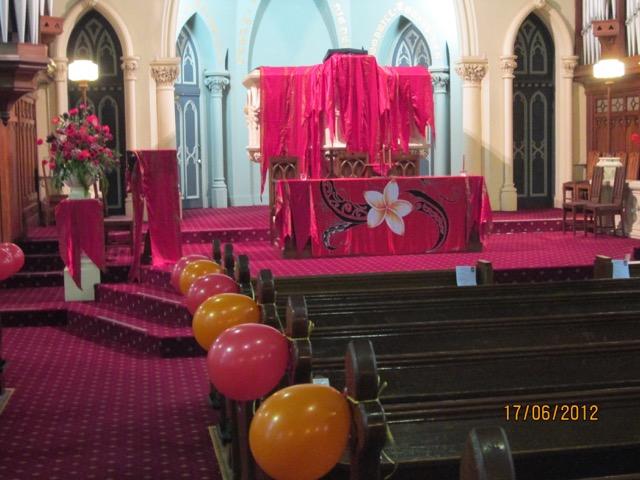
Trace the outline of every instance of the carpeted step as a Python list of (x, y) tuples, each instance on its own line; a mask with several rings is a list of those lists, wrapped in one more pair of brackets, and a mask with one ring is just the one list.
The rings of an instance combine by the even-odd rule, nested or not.
[(266, 241), (270, 239), (269, 228), (258, 228), (250, 227), (248, 228), (232, 228), (204, 230), (194, 230), (182, 231), (182, 239), (184, 243), (209, 243), (215, 239), (219, 239), (222, 242), (231, 242), (236, 243), (241, 242), (262, 241)]
[(28, 239), (18, 242), (18, 244), (25, 254), (25, 255), (38, 254), (56, 254), (59, 252), (58, 247), (58, 242), (56, 238), (47, 238), (43, 239)]
[(184, 306), (182, 295), (160, 288), (145, 284), (103, 284), (96, 287), (96, 302), (101, 306), (127, 314), (139, 316), (157, 324), (172, 327), (176, 326), (191, 327), (192, 316)]
[(25, 255), (25, 263), (22, 270), (24, 272), (62, 271), (64, 268), (64, 263), (58, 253), (31, 254)]
[(523, 220), (496, 220), (492, 222), (492, 228), (491, 233), (496, 234), (532, 233), (549, 232), (558, 232), (562, 230), (562, 220), (561, 219), (545, 219)]
[(0, 290), (0, 323), (6, 327), (20, 327), (62, 325), (67, 323), (66, 306), (64, 300), (64, 293), (62, 287), (46, 287), (42, 288), (10, 289)]
[(48, 287), (55, 287), (63, 285), (63, 275), (62, 271), (22, 271), (15, 274), (11, 277), (1, 282), (0, 283), (0, 289), (7, 288), (25, 288)]
[(150, 267), (143, 267), (140, 272), (140, 280), (142, 284), (149, 285), (157, 288), (166, 290), (172, 292), (176, 292), (170, 284), (171, 272), (168, 268), (167, 270)]
[(164, 326), (143, 317), (128, 315), (94, 303), (78, 303), (68, 305), (68, 328), (71, 333), (117, 348), (124, 348), (146, 354), (165, 357), (199, 356), (206, 353), (196, 342), (193, 337), (191, 327), (178, 326), (174, 327)]

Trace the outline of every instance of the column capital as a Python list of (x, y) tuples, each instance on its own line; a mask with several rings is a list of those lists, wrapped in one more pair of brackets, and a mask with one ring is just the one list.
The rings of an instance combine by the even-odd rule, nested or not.
[(487, 59), (483, 57), (462, 57), (460, 61), (456, 65), (456, 72), (463, 80), (466, 85), (479, 86), (487, 71), (488, 65)]
[(204, 71), (204, 81), (205, 85), (211, 93), (212, 97), (221, 97), (226, 89), (230, 85), (229, 74), (228, 72), (216, 72)]
[(450, 77), (449, 73), (446, 71), (441, 71), (431, 70), (432, 83), (435, 94), (446, 94), (449, 85)]
[(568, 56), (562, 56), (563, 74), (563, 78), (574, 78), (574, 71), (578, 64), (579, 57), (574, 55)]
[(136, 80), (140, 57), (138, 56), (121, 56), (121, 67), (123, 71), (125, 80)]
[(34, 81), (38, 88), (45, 88), (53, 82), (56, 76), (57, 69), (56, 65), (52, 59), (50, 59), (46, 69), (41, 70), (35, 75)]
[(517, 56), (515, 55), (500, 56), (500, 65), (502, 72), (502, 78), (504, 79), (515, 78), (514, 72), (517, 67)]
[(67, 80), (68, 66), (68, 60), (65, 56), (65, 58), (53, 58), (54, 66), (54, 78), (56, 82), (61, 82)]
[(177, 58), (165, 58), (156, 60), (151, 63), (151, 75), (158, 87), (172, 87), (177, 79), (179, 72), (180, 59), (176, 57)]

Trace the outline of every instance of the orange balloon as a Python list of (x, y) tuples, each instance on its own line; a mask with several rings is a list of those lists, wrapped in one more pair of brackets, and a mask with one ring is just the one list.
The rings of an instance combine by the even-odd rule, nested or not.
[(277, 480), (315, 480), (327, 474), (340, 460), (347, 443), (350, 426), (350, 411), (347, 401), (342, 394), (330, 386), (315, 384), (299, 384), (280, 390), (267, 399), (258, 409), (251, 423), (249, 435), (250, 447), (256, 461), (267, 474)]
[(210, 260), (203, 260), (196, 260), (189, 263), (185, 266), (180, 275), (179, 284), (179, 289), (182, 294), (186, 295), (192, 283), (199, 278), (205, 275), (215, 273), (219, 273), (223, 271), (222, 267), (218, 264)]
[(195, 339), (201, 347), (208, 351), (211, 346), (218, 336), (228, 328), (247, 323), (260, 323), (260, 310), (255, 301), (248, 296), (236, 293), (223, 293), (207, 298), (197, 309), (193, 317), (192, 327)]

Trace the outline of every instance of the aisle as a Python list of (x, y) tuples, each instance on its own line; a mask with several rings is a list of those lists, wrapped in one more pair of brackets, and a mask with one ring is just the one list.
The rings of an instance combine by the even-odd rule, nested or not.
[(5, 369), (5, 384), (16, 390), (0, 418), (0, 478), (5, 480), (54, 479), (220, 479), (207, 427), (217, 420), (206, 400), (208, 391), (204, 357), (165, 359), (136, 356), (72, 336), (61, 328), (41, 327), (37, 328), (3, 328), (2, 348), (3, 357), (7, 362)]

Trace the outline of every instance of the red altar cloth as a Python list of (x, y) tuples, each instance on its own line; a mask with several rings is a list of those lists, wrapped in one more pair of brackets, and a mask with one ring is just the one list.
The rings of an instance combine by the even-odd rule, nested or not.
[(297, 67), (261, 67), (261, 132), (262, 174), (263, 186), (271, 157), (285, 155), (299, 157), (298, 171), (312, 178), (322, 178), (324, 131), (325, 125), (329, 129), (331, 140), (336, 139), (336, 121), (345, 141), (347, 151), (369, 153), (369, 161), (381, 174), (386, 174), (389, 167), (380, 153), (384, 145), (394, 151), (407, 152), (412, 128), (424, 134), (427, 124), (435, 136), (431, 74), (425, 67), (379, 67), (374, 56), (362, 55), (333, 55), (321, 65)]
[(105, 257), (103, 207), (100, 201), (93, 199), (80, 199), (78, 200), (64, 200), (56, 208), (55, 213), (60, 255), (72, 278), (78, 287), (81, 288), (81, 256), (83, 251), (95, 265), (102, 270), (106, 268)]
[(177, 158), (175, 150), (139, 150), (134, 152), (138, 159), (129, 179), (129, 183), (133, 201), (134, 215), (133, 263), (129, 275), (129, 280), (138, 279), (140, 263), (144, 197), (146, 201), (153, 266), (160, 266), (174, 263), (182, 257), (179, 203)]
[(276, 226), (282, 246), (288, 238), (295, 238), (296, 248), (300, 253), (310, 240), (312, 256), (379, 255), (463, 251), (468, 249), (471, 243), (483, 240), (488, 231), (491, 220), (491, 209), (483, 178), (479, 176), (461, 177), (388, 177), (311, 180), (284, 180), (278, 182), (276, 197)]

